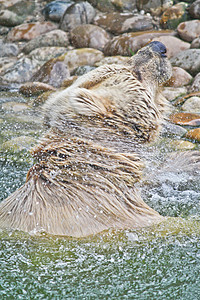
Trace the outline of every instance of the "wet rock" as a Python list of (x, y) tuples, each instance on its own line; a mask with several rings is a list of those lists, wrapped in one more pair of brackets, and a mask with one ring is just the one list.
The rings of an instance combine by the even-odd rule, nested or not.
[(194, 128), (196, 129), (189, 130), (186, 135), (187, 138), (194, 140), (198, 142), (200, 142), (200, 128)]
[(57, 29), (57, 25), (48, 21), (46, 22), (41, 22), (29, 23), (25, 24), (25, 23), (15, 27), (8, 33), (7, 38), (10, 41), (19, 41), (24, 40), (28, 41), (36, 37), (42, 35), (40, 34), (46, 33), (55, 29)]
[(49, 32), (36, 37), (29, 41), (22, 50), (25, 54), (27, 54), (33, 50), (37, 48), (46, 47), (66, 47), (69, 45), (68, 34), (61, 30), (57, 29)]
[(186, 100), (184, 104), (182, 106), (182, 110), (187, 111), (193, 113), (200, 113), (200, 97), (194, 96)]
[(49, 91), (55, 91), (55, 88), (52, 86), (44, 83), (38, 82), (27, 82), (26, 84), (22, 85), (21, 86), (19, 90), (20, 93), (26, 96), (36, 96), (41, 94), (42, 93)]
[(191, 150), (195, 148), (197, 146), (191, 142), (183, 140), (173, 140), (170, 142), (170, 146), (176, 150)]
[(190, 89), (190, 92), (193, 92), (200, 91), (200, 73), (198, 73), (195, 77)]
[(189, 9), (189, 13), (193, 18), (198, 19), (200, 18), (200, 0), (195, 0), (197, 1), (194, 1), (191, 5)]
[(114, 34), (119, 34), (131, 31), (144, 31), (153, 29), (152, 18), (152, 17), (144, 15), (139, 15), (135, 16), (132, 14), (128, 13), (124, 13), (112, 12), (113, 13), (109, 13), (96, 16), (93, 23), (96, 25), (100, 26), (106, 30), (109, 31)]
[(172, 5), (173, 2), (170, 0), (147, 0), (143, 1), (137, 0), (137, 8), (140, 10), (144, 10), (145, 12), (149, 12), (153, 14), (154, 15), (160, 15), (161, 13), (162, 12)]
[(60, 22), (60, 28), (65, 31), (69, 31), (73, 29), (77, 26), (84, 24), (88, 24), (92, 22), (96, 14), (95, 9), (86, 1), (84, 2), (79, 2), (72, 5), (66, 10)]
[(197, 48), (200, 48), (200, 37), (196, 38), (192, 41), (190, 48), (192, 49), (195, 48), (199, 49)]
[(163, 94), (168, 101), (171, 101), (184, 94), (187, 93), (187, 88), (185, 87), (165, 87), (163, 91)]
[(178, 67), (173, 67), (172, 70), (172, 75), (169, 81), (165, 84), (166, 86), (175, 87), (181, 87), (187, 85), (191, 82), (192, 78), (192, 76), (187, 72), (183, 69)]
[(125, 33), (116, 37), (114, 37), (111, 41), (107, 43), (104, 49), (104, 52), (106, 56), (114, 56), (119, 55), (128, 56), (132, 55), (142, 47), (149, 42), (154, 38), (156, 38), (162, 35), (172, 35), (175, 33), (171, 31), (165, 31), (159, 30), (161, 31), (157, 31), (137, 32)]
[(45, 20), (50, 20), (56, 22), (60, 22), (60, 21), (68, 7), (69, 7), (75, 2), (70, 0), (62, 1), (57, 0), (49, 3), (43, 8), (42, 12), (43, 16), (44, 14)]
[(56, 59), (52, 59), (47, 62), (32, 76), (31, 80), (33, 81), (37, 81), (50, 84), (51, 85), (55, 87), (59, 87), (64, 79), (65, 79), (70, 76), (70, 74), (69, 70), (66, 65), (63, 61), (59, 61)]
[(70, 73), (74, 71), (77, 67), (86, 65), (95, 66), (96, 63), (103, 59), (104, 56), (102, 52), (98, 50), (90, 48), (83, 48), (79, 49), (76, 49), (68, 51), (67, 53), (60, 57), (58, 57), (58, 59), (62, 59), (64, 62), (68, 67), (70, 71)]
[(25, 18), (24, 18), (20, 16), (19, 16), (13, 12), (12, 12), (8, 10), (1, 10), (0, 13), (0, 25), (6, 26), (9, 27), (13, 27), (17, 25), (22, 24)]
[(194, 40), (195, 38), (199, 37), (200, 33), (200, 20), (190, 20), (192, 21), (183, 22), (178, 25), (177, 29), (178, 33), (182, 39), (188, 42), (190, 42)]
[[(170, 116), (170, 120), (175, 124), (182, 125), (193, 126), (195, 126), (190, 123), (193, 121), (198, 120), (200, 119), (200, 115), (199, 114), (189, 113), (175, 113)], [(194, 125), (194, 122), (193, 123)]]
[(151, 40), (154, 41), (159, 41), (163, 43), (166, 46), (167, 50), (167, 54), (168, 58), (170, 58), (174, 56), (180, 52), (184, 50), (186, 50), (190, 48), (190, 43), (185, 42), (176, 37), (168, 35), (163, 35), (165, 36), (156, 37)]
[(70, 36), (72, 45), (77, 48), (95, 48), (93, 49), (103, 50), (106, 44), (110, 39), (109, 35), (105, 30), (98, 26), (89, 24), (85, 24), (87, 25), (82, 25), (78, 26), (71, 31)]
[(15, 152), (19, 152), (23, 150), (27, 150), (31, 148), (30, 147), (34, 145), (36, 141), (35, 138), (28, 136), (19, 136), (3, 143), (1, 146), (0, 150), (3, 151)]
[(0, 40), (0, 57), (6, 57), (13, 56), (17, 56), (19, 52), (19, 49), (17, 45), (13, 43), (4, 43), (3, 40)]
[(181, 67), (182, 68), (187, 71), (192, 75), (194, 76), (195, 75), (200, 71), (200, 49), (189, 49), (181, 52), (180, 52), (176, 55), (170, 60), (173, 66)]
[(162, 28), (167, 29), (176, 29), (176, 28), (178, 25), (180, 23), (187, 20), (187, 11), (186, 13), (187, 4), (183, 2), (179, 3), (177, 3), (177, 4), (166, 9), (163, 13), (160, 20), (160, 25), (161, 23)]
[(9, 112), (7, 111), (12, 111), (16, 113), (19, 112), (21, 112), (30, 108), (26, 103), (20, 103), (9, 101), (11, 102), (6, 102), (2, 104), (2, 108), (3, 110)]

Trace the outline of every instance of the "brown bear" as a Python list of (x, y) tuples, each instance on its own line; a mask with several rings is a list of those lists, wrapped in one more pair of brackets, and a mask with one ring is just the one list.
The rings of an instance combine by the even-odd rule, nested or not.
[(140, 179), (143, 164), (136, 152), (142, 143), (154, 140), (159, 131), (163, 119), (165, 104), (165, 99), (161, 94), (160, 86), (171, 77), (171, 67), (166, 55), (166, 48), (161, 42), (151, 42), (130, 59), (126, 65), (103, 65), (82, 76), (68, 88), (53, 94), (44, 106), (45, 114), (45, 122), (50, 128), (37, 146), (31, 152), (38, 162), (28, 171), (26, 183), (6, 199), (0, 203), (0, 227), (17, 229), (28, 232), (44, 231), (50, 234), (77, 237), (82, 237), (101, 232), (110, 228), (118, 229), (141, 228), (161, 221), (165, 218), (151, 208), (141, 199), (140, 194), (135, 185)]

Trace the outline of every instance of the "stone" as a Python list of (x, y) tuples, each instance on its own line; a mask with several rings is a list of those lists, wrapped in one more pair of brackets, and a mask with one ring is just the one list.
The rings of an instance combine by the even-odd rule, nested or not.
[(170, 58), (174, 56), (180, 52), (185, 50), (190, 49), (190, 43), (186, 42), (185, 42), (174, 36), (166, 35), (162, 36), (159, 36), (152, 39), (152, 41), (159, 41), (163, 43), (166, 46), (167, 50), (167, 54), (168, 58)]
[(19, 52), (19, 49), (17, 45), (13, 43), (4, 43), (3, 40), (0, 39), (0, 57), (6, 57), (13, 56), (17, 56)]
[(192, 76), (187, 72), (183, 69), (178, 67), (173, 67), (172, 70), (172, 75), (169, 81), (167, 82), (166, 82), (165, 86), (174, 87), (181, 87), (190, 84), (192, 79)]
[(90, 24), (93, 20), (96, 14), (95, 9), (86, 1), (82, 2), (78, 2), (70, 6), (65, 12), (60, 22), (60, 29), (64, 30), (65, 31), (69, 31), (75, 28), (76, 26), (84, 24)]
[(197, 48), (200, 48), (200, 37), (198, 37), (196, 38), (192, 41), (190, 48), (192, 49), (195, 48), (199, 49)]
[(30, 108), (26, 103), (20, 103), (9, 101), (11, 102), (6, 102), (2, 104), (2, 109), (8, 112), (8, 111), (12, 111), (16, 113), (19, 112), (21, 112)]
[(130, 58), (131, 57), (126, 56), (128, 57), (122, 56), (109, 56), (105, 57), (100, 61), (95, 64), (96, 67), (106, 64), (126, 64)]
[(137, 51), (142, 47), (148, 43), (154, 38), (156, 38), (162, 35), (172, 35), (175, 33), (172, 31), (165, 31), (159, 30), (161, 31), (153, 31), (137, 32), (125, 33), (121, 35), (115, 37), (109, 41), (106, 45), (104, 49), (104, 54), (107, 56), (114, 56), (118, 55), (129, 56), (133, 55)]
[(191, 142), (183, 140), (173, 140), (170, 142), (170, 146), (176, 150), (191, 150), (195, 148), (197, 146)]
[(136, 2), (136, 0), (112, 0), (111, 2), (112, 4), (117, 10), (122, 11), (131, 11), (131, 12), (137, 9)]
[(181, 38), (186, 41), (189, 42), (193, 41), (195, 38), (199, 37), (200, 33), (200, 20), (190, 20), (192, 21), (188, 21), (180, 23), (177, 28), (178, 33)]
[(9, 27), (13, 27), (15, 26), (23, 23), (24, 19), (23, 17), (19, 16), (13, 12), (12, 12), (8, 10), (1, 10), (0, 13), (0, 25), (6, 26)]
[(170, 59), (172, 66), (182, 67), (180, 68), (182, 68), (188, 72), (193, 76), (197, 74), (200, 70), (200, 49), (190, 49), (179, 52), (178, 54), (171, 58), (171, 61)]
[(29, 15), (31, 15), (34, 11), (36, 7), (36, 5), (35, 1), (20, 0), (20, 1), (15, 3), (12, 5), (8, 7), (8, 10), (18, 15), (18, 16), (22, 16), (24, 19)]
[(181, 106), (183, 107), (181, 107), (183, 111), (187, 111), (193, 113), (200, 113), (200, 97), (194, 96), (192, 97), (191, 97), (185, 101), (185, 103)]
[(32, 76), (31, 81), (37, 81), (45, 83), (49, 83), (48, 84), (53, 86), (54, 87), (59, 87), (64, 79), (65, 79), (70, 76), (70, 73), (68, 68), (64, 62), (56, 59), (52, 59), (48, 61)]
[(36, 141), (35, 138), (28, 136), (18, 136), (20, 137), (12, 138), (11, 140), (4, 142), (1, 146), (1, 151), (18, 152), (23, 151), (21, 150), (26, 150), (30, 149), (30, 147), (34, 145)]
[(26, 96), (36, 96), (41, 94), (42, 93), (49, 91), (55, 91), (55, 88), (52, 86), (44, 83), (38, 82), (28, 82), (22, 85), (21, 86), (19, 90), (20, 93)]
[(161, 130), (161, 135), (165, 137), (174, 137), (172, 138), (177, 137), (177, 138), (179, 137), (183, 137), (187, 132), (187, 130), (181, 126), (173, 124), (173, 123), (168, 122), (164, 122), (164, 123)]
[[(77, 76), (75, 77), (81, 76), (85, 74), (94, 69), (96, 68), (94, 66), (84, 65), (85, 66), (80, 66), (73, 72), (73, 76)], [(66, 80), (65, 83), (66, 85)], [(71, 79), (73, 79), (72, 77)]]
[(140, 10), (144, 10), (145, 12), (149, 12), (154, 15), (159, 15), (165, 10), (172, 5), (173, 2), (170, 0), (144, 0), (146, 1), (137, 0), (137, 8)]
[(175, 123), (174, 124), (190, 126), (195, 126), (190, 123), (195, 120), (199, 120), (200, 118), (200, 114), (189, 113), (181, 112), (180, 113), (176, 113), (171, 115), (170, 118), (171, 122)]
[(129, 13), (124, 13), (112, 12), (105, 14), (97, 15), (94, 19), (93, 23), (98, 26), (100, 26), (106, 30), (114, 34), (119, 34), (131, 31), (144, 31), (153, 29), (152, 17), (143, 15), (139, 15), (135, 16), (134, 15)]
[(47, 33), (41, 34), (41, 35), (34, 38), (28, 42), (22, 50), (25, 54), (27, 54), (31, 52), (33, 50), (37, 48), (46, 47), (66, 47), (69, 45), (68, 34), (62, 30), (56, 29)]
[(3, 75), (6, 71), (8, 69), (16, 63), (17, 59), (16, 57), (0, 57), (0, 72), (1, 76), (0, 77), (1, 77), (0, 82), (1, 82), (3, 78), (2, 77)]
[(76, 48), (92, 48), (97, 49), (102, 51), (104, 48), (106, 44), (110, 39), (110, 37), (108, 33), (102, 28), (98, 26), (89, 24), (84, 24), (86, 25), (80, 25), (73, 29), (70, 33), (70, 37), (72, 45)]
[(185, 87), (165, 87), (163, 90), (163, 94), (165, 98), (169, 101), (173, 101), (174, 100), (178, 97), (182, 95), (187, 93), (187, 88)]
[(187, 138), (190, 139), (197, 141), (195, 142), (200, 142), (200, 128), (194, 128), (196, 129), (189, 130), (186, 135)]
[[(88, 0), (89, 3), (91, 3), (91, 5), (97, 9), (102, 12), (111, 12), (116, 10), (116, 0)], [(133, 1), (134, 4), (135, 2), (135, 0), (132, 0)], [(127, 0), (130, 2), (131, 0)], [(123, 1), (125, 0), (121, 0)], [(121, 4), (121, 1), (120, 2)]]
[(42, 13), (45, 18), (45, 20), (50, 20), (56, 22), (60, 22), (60, 21), (64, 14), (67, 8), (74, 4), (74, 1), (67, 0), (65, 1), (61, 1), (57, 0), (49, 3), (42, 9)]
[(195, 92), (200, 91), (200, 73), (198, 73), (195, 77), (190, 89), (190, 92)]
[(200, 19), (200, 0), (197, 0), (193, 2), (189, 8), (189, 13), (192, 17), (192, 18), (196, 19)]
[(186, 9), (188, 5), (186, 3), (182, 2), (180, 3), (178, 3), (173, 6), (167, 8), (163, 13), (160, 20), (160, 25), (161, 23), (162, 28), (167, 29), (176, 29), (176, 28), (178, 25), (180, 23), (187, 20), (187, 14)]
[(8, 41), (19, 41), (24, 40), (28, 41), (36, 37), (42, 35), (40, 34), (46, 33), (55, 29), (57, 29), (58, 26), (57, 25), (52, 23), (49, 21), (45, 22), (42, 22), (26, 23), (19, 25), (11, 29), (12, 30), (8, 33), (7, 38)]
[(67, 48), (61, 47), (40, 47), (42, 48), (38, 48), (30, 52), (30, 53), (26, 56), (32, 60), (37, 61), (40, 66), (46, 62), (51, 59), (59, 56), (67, 52)]

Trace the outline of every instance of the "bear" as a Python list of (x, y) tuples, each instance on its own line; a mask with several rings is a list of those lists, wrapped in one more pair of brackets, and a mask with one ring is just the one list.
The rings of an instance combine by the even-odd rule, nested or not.
[(70, 87), (52, 94), (44, 105), (44, 122), (47, 127), (47, 131), (39, 142), (30, 152), (37, 161), (30, 169), (27, 174), (26, 181), (21, 187), (0, 203), (0, 227), (15, 229), (31, 233), (44, 232), (54, 235), (80, 238), (96, 234), (111, 229), (117, 230), (142, 228), (160, 222), (166, 218), (148, 206), (142, 199), (136, 183), (140, 181), (144, 164), (139, 154), (139, 150), (142, 144), (155, 140), (160, 131), (165, 113), (166, 101), (162, 94), (162, 86), (171, 76), (171, 66), (166, 54), (166, 48), (164, 44), (154, 41), (142, 48), (124, 64), (103, 65), (79, 77)]

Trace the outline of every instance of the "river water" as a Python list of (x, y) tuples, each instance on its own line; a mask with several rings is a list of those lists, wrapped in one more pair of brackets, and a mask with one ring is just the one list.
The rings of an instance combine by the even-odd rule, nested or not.
[[(150, 180), (146, 180), (142, 192), (143, 197), (147, 203), (162, 214), (173, 218), (157, 226), (137, 231), (109, 232), (93, 237), (82, 239), (56, 238), (41, 233), (40, 237), (14, 231), (0, 231), (0, 299), (152, 299), (199, 299), (200, 289), (200, 173), (196, 170), (190, 173), (182, 172), (177, 173), (165, 172)], [(5, 150), (0, 152), (0, 201), (21, 185), (25, 180), (27, 171), (33, 162), (26, 150), (15, 152)], [(35, 116), (29, 112), (6, 112), (2, 109), (0, 113), (0, 143), (21, 135), (28, 135), (36, 138), (41, 135), (41, 124)], [(0, 97), (0, 103), (5, 103), (9, 101), (26, 102), (27, 100), (19, 96), (3, 93)]]

